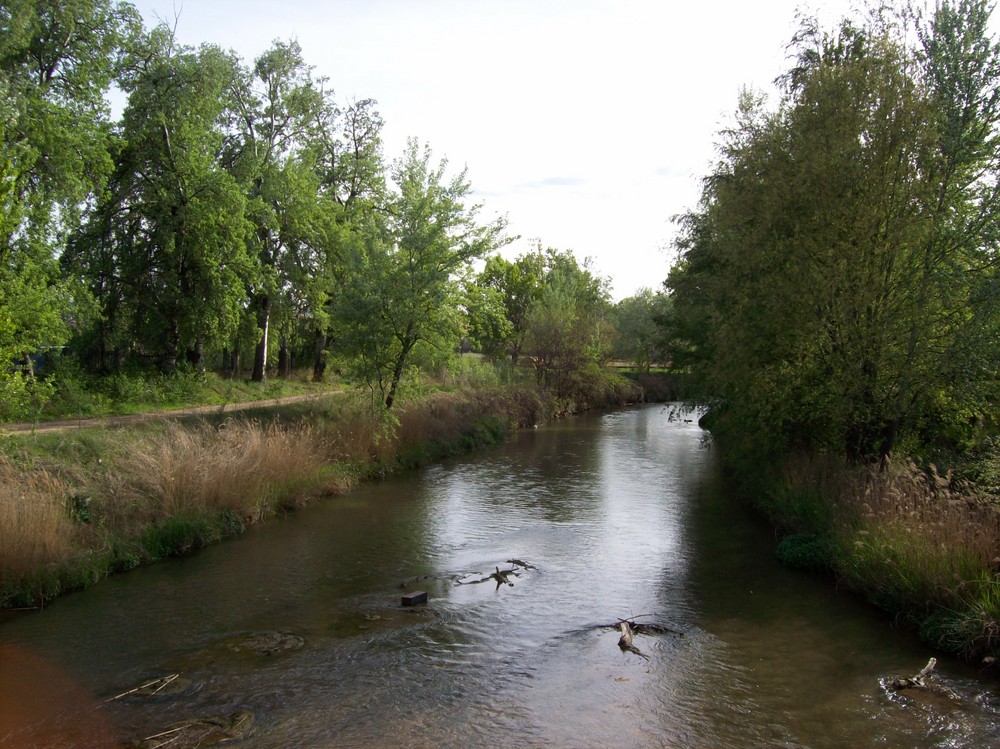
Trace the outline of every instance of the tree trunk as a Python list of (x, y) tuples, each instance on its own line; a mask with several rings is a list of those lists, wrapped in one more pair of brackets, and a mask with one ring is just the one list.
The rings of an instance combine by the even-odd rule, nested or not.
[(287, 336), (282, 334), (280, 338), (278, 366), (278, 373), (280, 378), (288, 378), (291, 372), (291, 358), (288, 343)]
[(268, 346), (268, 341), (270, 306), (270, 300), (268, 296), (263, 296), (260, 300), (260, 305), (258, 323), (260, 334), (260, 338), (255, 350), (255, 357), (254, 366), (251, 379), (255, 382), (264, 382), (266, 378), (266, 362)]
[(169, 325), (166, 339), (160, 362), (160, 368), (163, 373), (168, 374), (172, 374), (176, 371), (177, 359), (180, 352), (180, 336), (178, 326), (176, 321), (171, 321)]
[(202, 340), (198, 340), (190, 350), (188, 350), (186, 358), (188, 362), (194, 366), (197, 372), (201, 374), (205, 372), (204, 348)]
[(390, 410), (394, 402), (395, 397), (409, 351), (412, 347), (415, 341), (411, 341), (403, 345), (403, 346), (395, 364), (388, 394), (385, 401), (386, 410)]
[(320, 382), (323, 380), (327, 363), (327, 352), (326, 348), (327, 342), (327, 337), (322, 329), (317, 328), (315, 332), (315, 346), (313, 372), (313, 381)]

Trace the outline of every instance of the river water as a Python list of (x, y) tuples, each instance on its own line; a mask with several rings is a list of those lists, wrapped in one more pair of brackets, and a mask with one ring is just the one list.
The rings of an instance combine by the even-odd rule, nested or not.
[[(359, 489), (187, 558), (128, 573), (0, 626), (0, 748), (119, 746), (159, 733), (177, 720), (250, 711), (255, 725), (240, 747), (1000, 747), (1000, 698), (995, 681), (982, 681), (974, 670), (942, 657), (936, 678), (955, 698), (899, 697), (883, 688), (885, 677), (918, 672), (930, 654), (909, 634), (824, 580), (783, 569), (773, 559), (773, 536), (731, 495), (694, 419), (662, 406), (645, 406), (608, 414), (583, 416), (525, 433), (504, 446)], [(178, 695), (105, 701), (139, 684), (177, 672), (191, 683)], [(265, 655), (239, 648), (245, 638), (270, 631), (296, 636), (301, 648)], [(619, 649), (615, 622), (630, 617), (659, 629), (634, 638), (646, 658)], [(518, 570), (512, 586), (480, 581), (498, 568)], [(426, 590), (429, 603), (403, 609), (401, 595)]]

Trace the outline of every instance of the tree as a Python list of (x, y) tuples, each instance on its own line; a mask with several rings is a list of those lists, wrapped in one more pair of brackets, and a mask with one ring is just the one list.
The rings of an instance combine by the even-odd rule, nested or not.
[[(252, 70), (244, 70), (233, 88), (235, 131), (228, 145), (226, 158), (232, 172), (245, 187), (248, 201), (248, 215), (255, 226), (252, 239), (259, 267), (251, 295), (251, 305), (256, 315), (259, 330), (252, 379), (259, 382), (265, 380), (272, 310), (290, 284), (285, 274), (289, 243), (316, 243), (317, 237), (294, 232), (313, 228), (314, 222), (286, 222), (290, 214), (282, 208), (285, 201), (294, 202), (300, 215), (308, 202), (316, 203), (318, 185), (297, 178), (287, 172), (299, 169), (297, 163), (307, 149), (309, 137), (324, 107), (324, 96), (303, 58), (298, 42), (276, 43), (257, 59)], [(301, 188), (307, 191), (294, 196), (287, 194), (291, 188)]]
[(665, 348), (662, 331), (664, 322), (668, 317), (671, 300), (665, 293), (654, 293), (651, 289), (645, 288), (640, 290), (634, 295), (623, 299), (613, 307), (611, 313), (612, 323), (615, 329), (613, 354), (616, 358), (633, 363), (641, 372), (648, 372), (652, 364), (666, 362)]
[(510, 351), (517, 334), (508, 316), (501, 293), (493, 287), (481, 285), (476, 278), (469, 278), (463, 285), (462, 306), (465, 312), (465, 332), (474, 350), (477, 350), (494, 363), (504, 360), (510, 355)]
[(610, 329), (605, 317), (609, 303), (608, 280), (592, 273), (588, 260), (581, 265), (571, 253), (548, 249), (545, 254), (546, 271), (542, 288), (538, 297), (529, 307), (525, 315), (524, 351), (529, 355), (538, 383), (561, 397), (585, 396), (589, 381), (599, 380), (599, 370), (606, 362), (610, 349)]
[[(916, 434), (936, 418), (975, 410), (997, 364), (991, 350), (980, 346), (1000, 330), (995, 300), (996, 194), (996, 47), (982, 38), (981, 2), (941, 3), (923, 35), (923, 53), (903, 46), (897, 20), (878, 16), (861, 25), (846, 21), (831, 35), (807, 21), (795, 40), (796, 64), (784, 78), (785, 97), (777, 112), (766, 112), (760, 100), (745, 94), (734, 126), (725, 136), (720, 164), (706, 181), (701, 206), (682, 219), (681, 263), (671, 273), (677, 335), (710, 394), (718, 399), (719, 428), (753, 437), (754, 448), (776, 451), (800, 448), (840, 450), (856, 461), (879, 460), (891, 451), (903, 433)], [(958, 79), (966, 84), (948, 87), (939, 82)]]
[(504, 326), (484, 320), (490, 327), (478, 331), (478, 339), (486, 354), (495, 359), (509, 354), (513, 367), (517, 365), (526, 332), (527, 313), (531, 306), (541, 295), (545, 273), (546, 259), (540, 247), (534, 252), (525, 254), (512, 261), (496, 256), (489, 258), (483, 270), (477, 277), (477, 285), (495, 291), (502, 302), (508, 324)]
[(504, 236), (505, 220), (499, 218), (487, 224), (479, 224), (476, 217), (481, 206), (467, 203), (471, 190), (464, 170), (448, 180), (446, 159), (433, 166), (431, 150), (411, 138), (403, 156), (393, 164), (391, 172), (396, 191), (390, 199), (388, 214), (384, 219), (372, 215), (366, 223), (362, 241), (357, 242), (347, 262), (342, 284), (334, 301), (338, 351), (351, 361), (357, 374), (379, 397), (386, 410), (392, 408), (406, 367), (420, 347), (450, 352), (459, 335), (460, 323), (457, 313), (459, 298), (458, 275), (472, 263), (508, 241)]
[(102, 311), (98, 348), (103, 360), (108, 351), (137, 342), (155, 354), (163, 371), (174, 371), (179, 356), (188, 352), (199, 366), (205, 341), (223, 342), (236, 331), (253, 268), (247, 249), (248, 228), (246, 200), (237, 182), (218, 162), (228, 101), (236, 70), (235, 59), (209, 44), (197, 51), (174, 47), (170, 32), (162, 27), (154, 32), (152, 53), (129, 85), (129, 101), (123, 117), (122, 140), (114, 176), (98, 209), (65, 258), (67, 266), (88, 278)]
[[(11, 0), (0, 7), (0, 136), (0, 363), (15, 357), (23, 361), (26, 374), (31, 378), (31, 353), (65, 342), (68, 335), (66, 319), (72, 297), (70, 286), (60, 276), (57, 259), (63, 249), (66, 236), (89, 207), (112, 167), (107, 147), (110, 129), (105, 93), (125, 62), (128, 42), (139, 31), (139, 17), (132, 6), (107, 0), (73, 0), (58, 3), (39, 0)], [(12, 375), (6, 365), (0, 364), (0, 390), (11, 391), (20, 375)]]
[(361, 225), (374, 213), (382, 210), (386, 197), (385, 174), (381, 144), (382, 119), (377, 111), (375, 100), (367, 99), (355, 102), (342, 111), (327, 94), (308, 145), (319, 181), (319, 193), (327, 215), (336, 222), (316, 256), (318, 261), (309, 277), (310, 303), (307, 317), (313, 329), (313, 379), (322, 380), (326, 366), (327, 342), (330, 326), (331, 299), (344, 263), (343, 250), (357, 240)]

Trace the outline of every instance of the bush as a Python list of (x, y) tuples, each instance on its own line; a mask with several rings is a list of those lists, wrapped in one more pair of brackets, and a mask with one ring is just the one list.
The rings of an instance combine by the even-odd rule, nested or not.
[(781, 563), (791, 568), (812, 571), (827, 571), (832, 569), (834, 564), (834, 548), (830, 541), (817, 535), (809, 533), (800, 533), (787, 536), (779, 544), (776, 551), (777, 556)]

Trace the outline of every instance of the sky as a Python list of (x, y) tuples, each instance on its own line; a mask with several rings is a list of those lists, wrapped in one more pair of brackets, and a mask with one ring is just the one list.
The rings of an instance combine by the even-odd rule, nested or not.
[[(719, 132), (729, 121), (743, 86), (772, 92), (772, 81), (787, 68), (786, 47), (795, 29), (799, 0), (677, 2), (662, 0), (141, 0), (135, 3), (150, 27), (160, 19), (174, 25), (181, 44), (215, 43), (251, 62), (275, 40), (297, 40), (315, 75), (327, 78), (340, 103), (375, 98), (384, 121), (383, 140), (387, 161), (401, 155), (409, 136), (429, 145), (436, 158), (447, 158), (451, 175), (466, 166), (482, 220), (507, 215), (509, 232), (521, 237), (502, 251), (512, 258), (540, 244), (591, 258), (595, 272), (610, 278), (616, 301), (644, 287), (659, 289), (669, 270), (676, 227), (671, 218), (697, 205), (701, 180), (711, 169)], [(824, 0), (819, 16), (828, 25), (849, 11), (849, 0)]]

